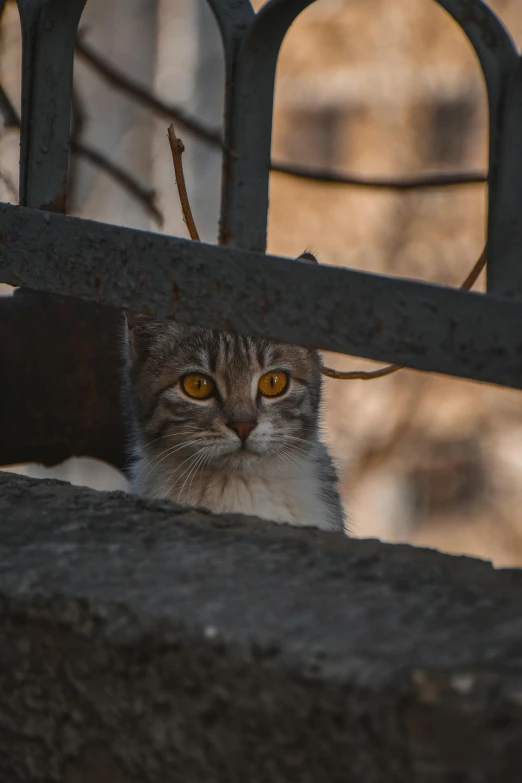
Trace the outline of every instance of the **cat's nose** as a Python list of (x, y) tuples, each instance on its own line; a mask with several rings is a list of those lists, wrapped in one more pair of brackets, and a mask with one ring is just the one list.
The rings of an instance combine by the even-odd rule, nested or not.
[(246, 422), (233, 422), (227, 423), (227, 426), (236, 433), (236, 434), (242, 442), (245, 442), (248, 437), (252, 431), (257, 425), (257, 423), (253, 421), (248, 421)]

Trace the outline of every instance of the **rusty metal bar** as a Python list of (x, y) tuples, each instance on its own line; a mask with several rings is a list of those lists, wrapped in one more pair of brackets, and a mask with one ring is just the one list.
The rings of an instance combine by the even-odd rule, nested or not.
[(235, 247), (264, 252), (266, 248), (274, 86), (276, 66), (282, 41), (293, 21), (313, 0), (296, 0), (290, 3), (285, 0), (273, 0), (260, 9), (243, 33), (237, 57), (233, 64), (231, 86), (228, 96), (225, 129), (226, 144), (232, 151), (224, 177), (220, 242)]
[[(271, 0), (253, 18), (248, 4), (241, 4), (241, 25), (233, 27), (230, 17), (230, 3), (226, 0), (209, 0), (222, 28), (234, 29), (234, 37), (224, 35), (224, 46), (227, 65), (227, 99), (225, 115), (225, 136), (227, 145), (233, 154), (225, 157), (220, 242), (236, 247), (264, 251), (266, 247), (266, 237), (274, 77), (280, 46), (291, 23), (313, 0), (300, 0), (290, 3), (285, 0)], [(500, 293), (497, 256), (504, 258), (506, 242), (512, 248), (521, 244), (513, 232), (507, 231), (514, 240), (506, 239), (506, 220), (511, 220), (518, 193), (516, 185), (505, 183), (511, 170), (509, 166), (503, 175), (505, 161), (513, 161), (513, 152), (510, 148), (517, 138), (516, 133), (506, 133), (513, 142), (504, 143), (507, 125), (516, 108), (516, 98), (506, 97), (507, 89), (518, 62), (518, 54), (511, 38), (499, 19), (482, 0), (437, 0), (462, 28), (476, 51), (487, 86), (490, 120), (490, 246), (487, 252), (491, 259), (490, 287)], [(520, 128), (521, 118), (516, 115), (510, 124)], [(509, 286), (502, 285), (502, 293), (509, 293)], [(522, 177), (516, 177), (516, 184), (522, 181)], [(513, 197), (504, 196), (504, 189)]]
[(397, 363), (417, 368), (522, 388), (522, 307), (507, 299), (340, 268), (320, 266), (228, 248), (223, 248), (4, 204), (0, 208), (0, 281), (82, 298), (117, 307), (124, 307), (211, 328), (222, 329)]
[(230, 224), (232, 218), (231, 209), (233, 209), (231, 202), (237, 174), (235, 163), (236, 158), (235, 127), (234, 119), (237, 110), (236, 93), (236, 76), (238, 52), (245, 33), (255, 16), (251, 3), (247, 0), (240, 0), (236, 3), (231, 0), (207, 0), (214, 14), (221, 34), (224, 53), (225, 75), (225, 91), (223, 136), (225, 148), (222, 161), (221, 203), (220, 214), (219, 239), (220, 244), (228, 244), (232, 235), (232, 228)]
[(17, 0), (21, 20), (23, 60), (22, 71), (22, 117), (20, 173), (20, 203), (28, 206), (61, 212), (65, 211), (69, 154), (69, 142), (74, 46), (77, 28), (86, 0)]
[[(0, 450), (0, 465), (36, 461), (49, 465), (57, 464), (72, 456), (88, 456), (104, 460), (120, 468), (124, 465), (124, 438), (120, 399), (119, 350), (121, 319), (118, 312), (88, 303), (21, 289), (14, 297), (0, 299), (0, 391), (2, 419)], [(17, 0), (22, 28), (22, 104), (20, 178), (20, 204), (65, 213), (66, 204), (74, 46), (77, 28), (86, 0)]]
[(437, 0), (453, 17), (463, 30), (476, 52), (486, 84), (489, 109), (489, 151), (488, 240), (487, 245), (488, 267), (487, 282), (489, 291), (506, 296), (522, 297), (522, 212), (520, 206), (522, 202), (522, 147), (520, 141), (522, 130), (522, 91), (521, 60), (514, 42), (498, 17), (482, 0)]
[[(329, 167), (321, 167), (290, 163), (283, 160), (271, 159), (271, 171), (304, 180), (325, 183), (382, 189), (401, 190), (423, 189), (435, 187), (454, 187), (487, 183), (487, 174), (481, 170), (470, 170), (430, 172), (399, 176), (373, 175), (346, 172)], [(83, 40), (76, 41), (75, 50), (95, 72), (99, 76), (109, 85), (149, 109), (158, 116), (170, 119), (181, 129), (185, 129), (196, 138), (216, 148), (223, 149), (223, 143), (221, 131), (208, 125), (187, 113), (176, 104), (165, 100), (142, 86), (139, 81), (129, 76), (112, 61), (108, 60)], [(7, 97), (0, 86), (0, 111), (5, 118), (11, 116)]]
[[(74, 38), (85, 0), (18, 0), (23, 34), (23, 106), (21, 152), (21, 204), (49, 212), (0, 205), (0, 280), (112, 306), (149, 311), (161, 317), (347, 353), (408, 366), (522, 388), (522, 309), (508, 297), (522, 296), (521, 253), (522, 156), (519, 142), (522, 125), (522, 62), (508, 33), (493, 12), (480, 0), (437, 0), (463, 29), (477, 53), (487, 86), (490, 117), (488, 287), (497, 296), (472, 294), (431, 285), (336, 268), (317, 267), (245, 251), (265, 250), (274, 80), (279, 48), (292, 21), (314, 0), (271, 0), (255, 15), (249, 0), (209, 0), (222, 34), (226, 66), (225, 145), (222, 193), (221, 242), (232, 246), (226, 249), (50, 214), (65, 209)], [(26, 440), (18, 438), (17, 459), (53, 462), (81, 453), (123, 465), (123, 438), (118, 389), (119, 313), (89, 304), (25, 291), (0, 303), (0, 376), (10, 380), (0, 388), (11, 423), (27, 416)], [(16, 440), (4, 422), (2, 431), (13, 461)], [(25, 369), (36, 374), (37, 392)], [(17, 351), (11, 348), (15, 326)], [(68, 390), (68, 407), (61, 388)], [(8, 458), (0, 449), (0, 463)]]
[(244, 33), (254, 18), (255, 13), (251, 4), (250, 0), (207, 0), (208, 3), (216, 19), (222, 38), (225, 53), (231, 63), (233, 62), (234, 56), (237, 51), (237, 46), (241, 41)]
[(481, 0), (436, 0), (454, 19), (461, 28), (475, 50), (486, 84), (490, 114), (492, 135), (496, 135), (498, 131), (498, 116), (501, 110), (502, 94), (505, 82), (515, 67), (518, 53), (512, 38), (497, 15)]
[(501, 295), (522, 299), (522, 60), (519, 56), (515, 68), (506, 81), (498, 132), (495, 139), (496, 153), (490, 166), (490, 183), (491, 192), (489, 204), (488, 235), (488, 290)]

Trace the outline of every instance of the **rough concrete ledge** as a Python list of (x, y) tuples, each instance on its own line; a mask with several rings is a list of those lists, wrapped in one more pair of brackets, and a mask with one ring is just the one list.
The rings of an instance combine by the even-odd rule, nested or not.
[(163, 503), (144, 502), (119, 493), (98, 493), (53, 481), (37, 481), (0, 472), (0, 782), (9, 783), (63, 781), (67, 783), (281, 783), (509, 783), (522, 780), (522, 571), (495, 572), (487, 563), (369, 541), (348, 540), (340, 535), (288, 528), (245, 518), (216, 516)]

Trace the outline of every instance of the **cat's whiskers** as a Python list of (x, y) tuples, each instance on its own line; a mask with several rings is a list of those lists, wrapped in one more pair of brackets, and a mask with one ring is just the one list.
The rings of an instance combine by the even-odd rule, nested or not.
[(199, 464), (199, 460), (203, 458), (211, 447), (207, 446), (202, 448), (196, 455), (196, 458), (193, 463), (189, 465), (182, 475), (178, 479), (179, 482), (184, 475), (187, 474), (182, 486), (178, 493), (177, 499), (179, 503), (183, 492), (183, 490), (192, 472), (197, 466)]
[(276, 448), (273, 452), (275, 456), (282, 457), (284, 461), (289, 463), (294, 466), (298, 466), (302, 460), (308, 456), (308, 452), (301, 447), (295, 444), (286, 444)]
[(196, 427), (195, 425), (191, 425), (189, 429), (183, 430), (177, 430), (173, 432), (158, 437), (150, 441), (146, 440), (144, 441), (143, 445), (146, 449), (158, 441), (163, 439), (175, 437), (181, 434), (188, 434), (193, 433), (197, 431), (205, 431), (205, 429), (200, 427)]
[[(303, 455), (309, 455), (309, 449), (300, 443), (288, 442), (286, 436), (282, 436), (281, 441), (282, 441), (281, 445), (285, 448), (296, 450), (300, 451)], [(307, 445), (314, 446), (313, 442), (307, 442), (306, 440), (305, 444)], [(276, 444), (279, 442), (279, 438)]]
[(144, 470), (150, 465), (152, 465), (159, 460), (165, 455), (167, 455), (172, 452), (185, 447), (194, 442), (188, 440), (181, 443), (177, 443), (172, 446), (167, 446), (167, 448), (162, 450), (159, 454), (156, 454), (152, 457), (141, 467), (139, 472), (136, 474), (136, 478), (140, 477)]
[[(317, 353), (301, 347), (275, 344), (270, 342), (141, 316), (128, 325), (129, 346), (126, 355), (127, 385), (134, 436), (133, 448), (132, 489), (148, 497), (166, 497), (204, 506), (217, 513), (230, 510), (297, 525), (313, 524), (326, 529), (342, 529), (343, 517), (335, 472), (327, 449), (321, 441), (320, 405), (321, 401), (320, 361)], [(261, 379), (281, 371), (292, 380), (279, 395), (273, 395)], [(243, 445), (231, 431), (242, 422), (238, 432), (247, 431), (249, 421), (258, 425)], [(177, 380), (176, 392), (166, 389), (155, 398), (160, 380), (168, 376)], [(190, 374), (206, 379), (193, 395), (185, 382)]]
[(190, 499), (192, 487), (193, 482), (199, 470), (201, 473), (208, 462), (212, 454), (212, 446), (208, 446), (203, 458), (196, 466), (193, 470), (187, 494), (187, 501), (190, 505)]
[[(198, 434), (195, 427), (190, 429), (180, 430), (160, 437), (153, 440), (144, 444), (144, 448), (147, 449), (154, 443), (160, 440), (168, 438), (170, 439), (177, 438), (182, 435), (186, 435), (193, 436)], [(197, 430), (204, 431), (204, 428), (197, 428)], [(165, 452), (161, 452), (160, 455), (163, 453)]]
[(213, 452), (211, 451), (209, 451), (209, 453), (202, 467), (201, 468), (201, 473), (205, 469), (213, 456)]
[[(169, 497), (176, 486), (190, 469), (192, 468), (195, 461), (200, 456), (202, 452), (210, 448), (208, 445), (207, 446), (203, 446), (184, 460), (174, 471), (172, 475), (176, 477), (172, 484), (169, 487), (163, 497)], [(181, 475), (177, 475), (181, 469), (189, 461), (189, 465)], [(178, 499), (179, 501), (179, 494)]]
[(177, 444), (162, 451), (157, 455), (142, 466), (139, 472), (137, 473), (135, 479), (140, 478), (144, 470), (149, 467), (147, 474), (143, 478), (144, 482), (154, 467), (155, 468), (168, 457), (180, 450), (198, 442), (199, 439), (193, 439), (195, 440), (185, 441), (180, 444)]
[[(200, 454), (204, 447), (190, 455), (178, 466), (174, 470), (171, 477), (174, 476), (176, 477), (172, 484), (168, 487), (163, 496), (165, 498), (170, 498), (172, 492), (175, 487), (177, 482), (185, 475), (186, 471), (179, 478), (177, 475), (183, 466), (188, 462), (192, 462)], [(189, 463), (189, 468), (191, 466)]]
[(300, 441), (298, 442), (304, 443), (313, 447), (317, 446), (317, 441), (315, 441), (285, 434), (279, 436), (283, 439), (288, 440)]
[(293, 465), (298, 465), (301, 457), (305, 456), (304, 452), (299, 452), (297, 453), (292, 449), (287, 446), (277, 448), (274, 452), (275, 455), (283, 458), (283, 460), (289, 462)]

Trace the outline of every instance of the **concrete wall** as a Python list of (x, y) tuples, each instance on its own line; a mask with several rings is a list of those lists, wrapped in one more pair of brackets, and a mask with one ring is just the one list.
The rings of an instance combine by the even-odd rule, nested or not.
[(0, 780), (12, 783), (99, 783), (228, 782), (241, 783), (485, 783), (494, 780), (518, 783), (522, 764), (522, 628), (520, 621), (521, 571), (496, 572), (484, 562), (284, 526), (233, 516), (218, 517), (166, 503), (147, 502), (119, 493), (100, 493), (60, 483), (0, 473)]

